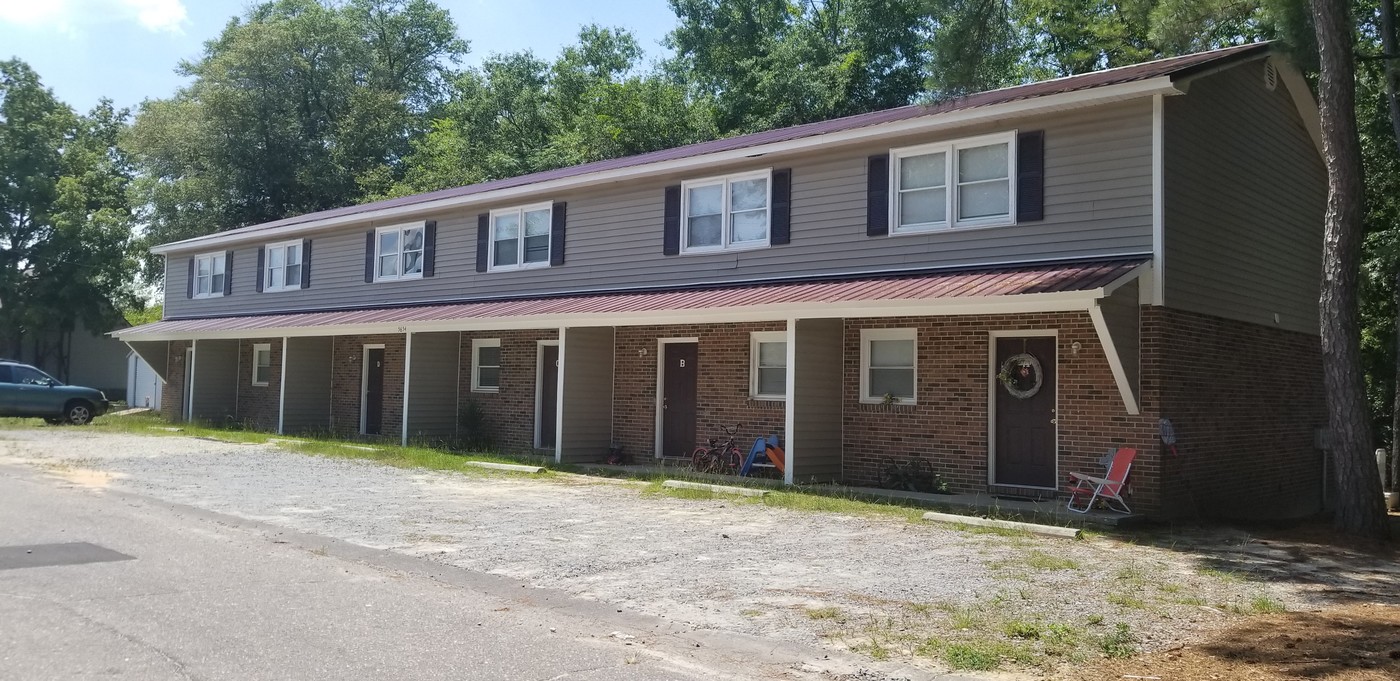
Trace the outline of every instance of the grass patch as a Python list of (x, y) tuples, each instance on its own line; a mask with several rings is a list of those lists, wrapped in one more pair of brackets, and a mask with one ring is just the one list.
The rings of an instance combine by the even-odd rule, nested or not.
[(1056, 571), (1061, 570), (1076, 570), (1080, 568), (1080, 564), (1075, 560), (1065, 557), (1057, 556), (1033, 549), (1026, 557), (1025, 562), (1029, 567), (1042, 570)]
[(1021, 620), (1011, 620), (1003, 624), (1003, 633), (1010, 638), (1028, 640), (1036, 640), (1041, 638), (1042, 632), (1042, 627), (1040, 623)]
[(838, 607), (826, 606), (828, 607), (810, 608), (805, 608), (804, 611), (809, 619), (817, 620), (838, 619), (841, 615), (841, 611)]
[(1004, 662), (1011, 662), (1022, 665), (1030, 665), (1035, 658), (1030, 650), (1010, 642), (991, 639), (981, 639), (970, 641), (951, 642), (938, 639), (928, 639), (917, 648), (915, 652), (928, 656), (938, 656), (953, 670), (984, 671), (991, 671), (1001, 667)]
[(1111, 593), (1107, 595), (1106, 600), (1111, 604), (1126, 608), (1141, 609), (1145, 607), (1145, 602), (1141, 599), (1133, 595), (1122, 593)]
[(1104, 615), (1094, 614), (1087, 616), (1086, 623), (1089, 626), (1098, 626), (1104, 624)]
[(1280, 602), (1265, 595), (1260, 595), (1255, 597), (1250, 601), (1250, 605), (1255, 613), (1264, 614), (1268, 614), (1281, 613), (1286, 611), (1286, 607)]
[(1147, 579), (1147, 571), (1135, 562), (1130, 563), (1118, 569), (1115, 573), (1115, 578), (1119, 581), (1134, 585), (1141, 585), (1145, 583)]
[(1243, 581), (1243, 577), (1238, 572), (1206, 567), (1199, 570), (1199, 574), (1202, 576), (1233, 584)]
[(1178, 597), (1174, 602), (1180, 605), (1189, 606), (1205, 606), (1207, 602), (1205, 599), (1195, 596)]
[(1130, 627), (1124, 623), (1118, 623), (1113, 631), (1099, 638), (1099, 647), (1102, 653), (1110, 658), (1119, 659), (1129, 657), (1136, 652), (1136, 638), (1132, 633)]

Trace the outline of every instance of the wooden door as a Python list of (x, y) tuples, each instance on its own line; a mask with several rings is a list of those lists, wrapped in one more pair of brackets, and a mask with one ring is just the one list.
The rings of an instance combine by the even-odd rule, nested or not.
[(384, 388), (384, 368), (385, 350), (381, 348), (366, 348), (365, 353), (365, 372), (363, 401), (364, 419), (363, 433), (367, 435), (379, 435), (382, 431)]
[(689, 457), (696, 444), (697, 390), (697, 366), (698, 344), (691, 342), (665, 344), (662, 371), (663, 396), (662, 405), (662, 456), (675, 457)]
[[(992, 368), (995, 397), (995, 485), (1052, 488), (1056, 486), (1057, 433), (1056, 420), (1056, 368), (1055, 339), (1051, 337), (1012, 337), (996, 339), (996, 363)], [(1014, 387), (1009, 388), (1000, 376), (1011, 358), (1019, 358), (1012, 368)], [(1036, 364), (1041, 377), (1032, 394), (1027, 394), (1036, 383), (1032, 378)]]
[(537, 428), (539, 435), (539, 448), (552, 449), (556, 446), (558, 401), (559, 345), (541, 345), (540, 350), (539, 400), (537, 418)]

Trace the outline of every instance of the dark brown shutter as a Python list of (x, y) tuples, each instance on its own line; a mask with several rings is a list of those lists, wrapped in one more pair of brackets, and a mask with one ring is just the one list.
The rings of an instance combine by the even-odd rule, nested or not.
[(478, 223), (476, 243), (476, 272), (486, 272), (488, 268), (489, 241), (490, 218), (489, 213), (483, 213), (478, 216)]
[(435, 273), (436, 224), (436, 222), (431, 220), (426, 222), (424, 229), (424, 247), (422, 276), (426, 278), (433, 277)]
[(308, 239), (303, 239), (301, 254), (302, 258), (301, 265), (301, 275), (300, 288), (305, 289), (310, 287), (310, 276), (312, 240)]
[(1018, 221), (1038, 221), (1044, 219), (1044, 131), (1031, 131), (1017, 134), (1017, 167), (1016, 176), (1017, 186), (1016, 215)]
[(366, 241), (364, 261), (364, 281), (371, 284), (374, 280), (375, 266), (375, 242), (376, 236), (374, 230), (368, 230), (366, 237)]
[(677, 255), (680, 251), (681, 185), (673, 185), (665, 188), (664, 193), (663, 253), (665, 255)]
[(225, 277), (224, 281), (223, 294), (227, 296), (232, 294), (233, 274), (233, 263), (234, 251), (230, 250), (225, 253)]
[(257, 269), (255, 289), (256, 292), (263, 292), (265, 288), (265, 279), (266, 269), (265, 265), (266, 251), (266, 247), (259, 247), (257, 254)]
[(867, 184), (867, 236), (881, 236), (889, 234), (890, 229), (889, 202), (889, 154), (868, 157)]
[(790, 243), (790, 217), (791, 169), (774, 170), (772, 176), (772, 212), (771, 221), (770, 244), (775, 245), (781, 245)]
[(195, 287), (195, 282), (196, 262), (194, 258), (189, 258), (188, 263), (187, 294), (187, 298), (193, 298)]
[(567, 215), (567, 202), (556, 202), (553, 206), (550, 239), (550, 266), (557, 266), (563, 265), (565, 261), (565, 234)]

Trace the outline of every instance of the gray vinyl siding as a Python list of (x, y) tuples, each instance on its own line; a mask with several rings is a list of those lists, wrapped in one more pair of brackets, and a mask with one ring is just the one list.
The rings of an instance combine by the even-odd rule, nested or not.
[(1164, 103), (1165, 182), (1164, 303), (1169, 307), (1308, 333), (1317, 333), (1323, 220), (1326, 196), (1326, 175), (1320, 156), (1283, 81), (1271, 92), (1264, 87), (1263, 62), (1253, 62), (1195, 81), (1186, 96), (1169, 97)]
[(793, 373), (793, 419), (792, 434), (793, 478), (795, 482), (828, 482), (841, 477), (842, 441), (843, 321), (839, 319), (796, 320), (795, 366), (790, 368)]
[(286, 371), (282, 407), (283, 433), (311, 432), (325, 432), (330, 429), (330, 423), (333, 347), (333, 338), (328, 336), (315, 337), (291, 337), (286, 340), (285, 361)]
[(1099, 301), (1104, 320), (1135, 398), (1141, 400), (1140, 381), (1140, 323), (1139, 286), (1137, 280), (1122, 286), (1109, 296)]
[(196, 340), (195, 354), (194, 385), (191, 410), (194, 420), (218, 422), (235, 416), (237, 397), (237, 378), (239, 362), (239, 340)]
[(564, 417), (562, 427), (557, 435), (561, 462), (600, 461), (608, 454), (612, 439), (614, 332), (610, 327), (566, 329), (561, 340), (562, 363), (562, 384), (560, 408)]
[[(770, 156), (700, 173), (699, 177), (766, 168), (792, 168), (791, 244), (745, 251), (663, 256), (663, 188), (688, 178), (677, 175), (599, 186), (587, 190), (524, 197), (503, 204), (417, 217), (437, 220), (436, 278), (411, 281), (364, 283), (365, 233), (384, 222), (312, 235), (311, 288), (271, 293), (255, 293), (257, 242), (239, 247), (232, 263), (233, 295), (195, 300), (185, 298), (188, 258), (200, 250), (169, 256), (166, 279), (166, 316), (205, 316), (380, 305), (647, 286), (675, 286), (851, 272), (895, 270), (1151, 253), (1151, 101), (1143, 99), (1052, 115), (873, 143), (847, 144), (800, 155)], [(1045, 131), (1045, 219), (1012, 226), (881, 237), (866, 237), (866, 158), (895, 148), (1015, 129)], [(544, 200), (567, 201), (565, 265), (520, 271), (476, 273), (475, 265), (476, 216), (489, 210)]]
[(409, 437), (451, 437), (456, 434), (457, 412), (457, 398), (461, 337), (457, 332), (417, 333), (411, 335), (407, 417)]

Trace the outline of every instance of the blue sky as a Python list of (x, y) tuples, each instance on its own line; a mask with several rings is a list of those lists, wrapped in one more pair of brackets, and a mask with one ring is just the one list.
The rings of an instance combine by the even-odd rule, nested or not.
[[(105, 95), (121, 106), (135, 106), (145, 99), (167, 97), (185, 81), (174, 72), (179, 60), (199, 57), (204, 41), (216, 36), (231, 16), (242, 14), (250, 0), (0, 0), (0, 59), (17, 57), (29, 63), (58, 97), (83, 112)], [(653, 59), (666, 53), (658, 43), (676, 22), (665, 0), (436, 0), (449, 10), (472, 50), (466, 62), (473, 65), (491, 53), (530, 49), (542, 57), (553, 57), (563, 45), (572, 43), (581, 24), (594, 23), (631, 29)]]

